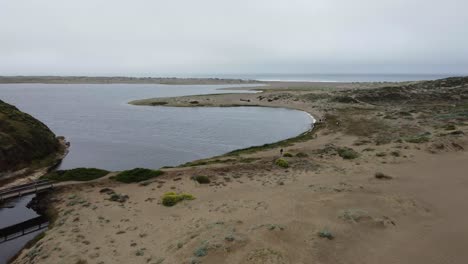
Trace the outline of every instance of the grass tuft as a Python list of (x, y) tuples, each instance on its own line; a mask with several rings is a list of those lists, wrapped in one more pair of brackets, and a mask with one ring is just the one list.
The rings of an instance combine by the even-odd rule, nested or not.
[(151, 179), (159, 176), (163, 174), (163, 172), (159, 170), (155, 170), (140, 168), (135, 168), (135, 169), (124, 171), (120, 173), (114, 177), (112, 178), (120, 182), (126, 183), (130, 183), (139, 182)]

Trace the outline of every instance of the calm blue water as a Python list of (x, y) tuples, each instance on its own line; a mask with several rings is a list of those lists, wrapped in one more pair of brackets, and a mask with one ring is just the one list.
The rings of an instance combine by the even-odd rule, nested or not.
[(456, 76), (460, 76), (460, 74), (291, 74), (274, 73), (270, 74), (231, 74), (205, 75), (190, 76), (193, 77), (214, 77), (221, 78), (244, 79), (249, 80), (272, 81), (297, 81), (320, 82), (393, 82), (408, 81), (429, 80), (433, 80)]
[(67, 169), (78, 167), (96, 167), (111, 170), (122, 170), (136, 167), (159, 168), (163, 166), (172, 166), (194, 160), (222, 154), (236, 149), (273, 142), (292, 137), (310, 129), (312, 120), (306, 113), (287, 109), (250, 107), (218, 108), (187, 108), (135, 106), (126, 103), (131, 100), (158, 97), (233, 92), (217, 88), (237, 87), (233, 85), (214, 85), (180, 86), (136, 84), (0, 84), (0, 99), (12, 104), (42, 121), (58, 135), (64, 135), (71, 143), (70, 152), (60, 168)]

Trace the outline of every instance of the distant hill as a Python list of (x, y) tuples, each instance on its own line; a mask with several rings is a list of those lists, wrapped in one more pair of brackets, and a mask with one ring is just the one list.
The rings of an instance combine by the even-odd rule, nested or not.
[(60, 145), (59, 141), (51, 130), (44, 124), (28, 114), (22, 112), (15, 107), (0, 100), (0, 173), (20, 169), (29, 166), (33, 161), (40, 160), (50, 155), (55, 153), (60, 149)]

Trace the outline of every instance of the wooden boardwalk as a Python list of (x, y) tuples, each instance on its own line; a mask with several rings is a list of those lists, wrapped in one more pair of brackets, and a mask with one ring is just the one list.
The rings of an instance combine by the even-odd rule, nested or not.
[(23, 236), (40, 230), (48, 227), (48, 219), (44, 216), (39, 216), (29, 220), (13, 225), (0, 229), (0, 244)]
[(30, 183), (19, 185), (3, 189), (0, 189), (0, 202), (5, 200), (19, 197), (30, 194), (34, 194), (46, 191), (54, 188), (54, 186), (52, 182), (47, 180), (41, 180)]

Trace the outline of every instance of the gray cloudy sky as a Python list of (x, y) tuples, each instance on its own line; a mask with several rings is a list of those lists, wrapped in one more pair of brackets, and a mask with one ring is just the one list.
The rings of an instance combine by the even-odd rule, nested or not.
[(0, 0), (0, 75), (135, 75), (139, 76), (178, 75), (216, 73), (462, 73), (468, 73), (468, 0), (230, 0), (105, 0), (82, 0), (76, 1), (54, 0)]

